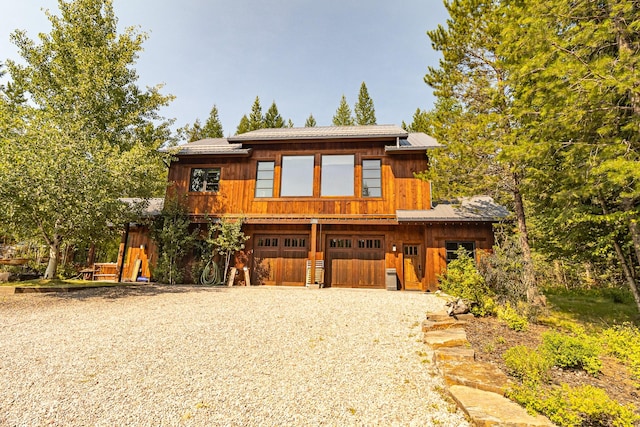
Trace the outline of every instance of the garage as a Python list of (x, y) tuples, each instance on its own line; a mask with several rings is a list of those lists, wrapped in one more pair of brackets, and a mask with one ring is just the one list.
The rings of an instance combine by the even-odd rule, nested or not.
[(336, 235), (328, 236), (326, 245), (328, 274), (330, 281), (329, 285), (335, 287), (380, 288), (385, 288), (385, 263), (384, 236), (355, 236)]
[(307, 235), (255, 235), (254, 240), (254, 268), (252, 282), (268, 285), (299, 286), (305, 285), (305, 276), (306, 260), (309, 249), (309, 240)]

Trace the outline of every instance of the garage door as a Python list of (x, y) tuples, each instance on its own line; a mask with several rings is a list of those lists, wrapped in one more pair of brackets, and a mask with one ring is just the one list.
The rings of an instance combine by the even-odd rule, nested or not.
[(303, 286), (305, 282), (305, 271), (306, 265), (305, 261), (308, 254), (308, 235), (256, 235), (254, 239), (254, 270), (253, 279), (254, 283), (260, 283), (271, 285)]
[(340, 287), (384, 288), (385, 284), (384, 271), (385, 273), (384, 240), (383, 236), (328, 236), (327, 249), (328, 267), (331, 286)]

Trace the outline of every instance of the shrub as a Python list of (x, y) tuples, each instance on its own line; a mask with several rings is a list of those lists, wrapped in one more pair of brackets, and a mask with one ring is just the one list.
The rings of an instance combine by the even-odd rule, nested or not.
[[(640, 329), (628, 323), (626, 324), (617, 326), (604, 330), (601, 335), (601, 339), (605, 348), (606, 352), (616, 357), (629, 366), (632, 375), (636, 380), (640, 380)], [(640, 382), (635, 386), (640, 388)]]
[(497, 312), (498, 318), (505, 322), (509, 328), (515, 331), (521, 332), (527, 330), (529, 325), (527, 319), (523, 316), (518, 313), (517, 310), (512, 307), (508, 302), (505, 306), (498, 308)]
[(602, 363), (598, 356), (600, 352), (599, 344), (593, 339), (584, 334), (576, 336), (572, 336), (555, 332), (547, 332), (542, 335), (543, 342), (541, 346), (541, 351), (546, 352), (553, 362), (555, 366), (562, 368), (571, 368), (582, 369), (594, 376), (598, 374), (602, 367)]
[(565, 384), (547, 391), (541, 390), (536, 386), (525, 385), (514, 388), (507, 393), (509, 397), (525, 406), (528, 410), (543, 414), (549, 418), (552, 422), (561, 426), (571, 427), (586, 426), (606, 426), (631, 427), (640, 420), (640, 416), (635, 415), (633, 405), (623, 405), (609, 397), (604, 390), (588, 385), (573, 388)]
[(549, 372), (553, 365), (553, 361), (534, 349), (531, 349), (525, 346), (520, 345), (508, 349), (503, 356), (505, 363), (510, 374), (527, 384), (536, 384), (540, 382), (548, 382), (550, 378)]
[(444, 275), (440, 276), (439, 281), (440, 288), (446, 293), (450, 295), (473, 302), (472, 314), (483, 316), (492, 313), (495, 307), (491, 292), (480, 275), (473, 259), (464, 248), (460, 248), (456, 253), (458, 258), (450, 262)]

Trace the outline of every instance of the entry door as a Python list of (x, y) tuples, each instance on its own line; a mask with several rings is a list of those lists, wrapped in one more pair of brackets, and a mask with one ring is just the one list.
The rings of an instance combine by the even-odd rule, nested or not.
[(404, 261), (403, 269), (404, 287), (405, 290), (422, 290), (422, 280), (424, 276), (424, 270), (422, 252), (422, 245), (413, 244), (404, 245), (403, 255)]

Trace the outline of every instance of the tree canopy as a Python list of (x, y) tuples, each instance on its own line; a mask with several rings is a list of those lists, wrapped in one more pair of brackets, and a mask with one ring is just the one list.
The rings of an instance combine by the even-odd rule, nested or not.
[(135, 84), (138, 77), (133, 67), (147, 35), (129, 27), (120, 35), (117, 31), (117, 22), (111, 2), (106, 0), (78, 0), (67, 2), (59, 0), (60, 16), (46, 11), (51, 27), (51, 33), (39, 35), (39, 42), (29, 39), (25, 32), (17, 30), (11, 35), (12, 42), (17, 46), (23, 62), (6, 60), (9, 83), (1, 90), (0, 141), (0, 197), (3, 201), (0, 220), (23, 237), (38, 236), (50, 246), (50, 260), (45, 277), (55, 276), (61, 242), (90, 239), (106, 231), (109, 224), (122, 224), (129, 208), (119, 198), (131, 196), (148, 197), (162, 192), (166, 177), (158, 148), (171, 138), (168, 121), (159, 116), (158, 110), (169, 103), (172, 97), (160, 94), (160, 86), (142, 90)]
[(356, 125), (375, 125), (376, 123), (375, 109), (374, 106), (373, 101), (370, 97), (365, 82), (362, 82), (359, 93), (358, 99), (354, 106), (355, 120)]
[(355, 124), (354, 118), (353, 118), (351, 110), (347, 102), (345, 95), (342, 95), (340, 103), (338, 109), (333, 117), (332, 122), (334, 126), (351, 126)]

